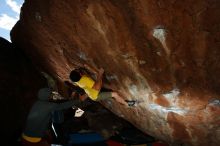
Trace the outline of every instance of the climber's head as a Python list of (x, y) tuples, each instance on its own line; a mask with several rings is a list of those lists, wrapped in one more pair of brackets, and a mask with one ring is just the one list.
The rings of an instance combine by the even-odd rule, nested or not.
[(71, 71), (71, 72), (69, 77), (72, 82), (77, 82), (81, 79), (81, 75), (78, 71), (75, 70)]

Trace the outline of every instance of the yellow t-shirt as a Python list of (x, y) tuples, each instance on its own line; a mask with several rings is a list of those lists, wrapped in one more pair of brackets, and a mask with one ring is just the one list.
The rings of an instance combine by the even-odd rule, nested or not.
[(42, 138), (34, 137), (30, 137), (24, 134), (22, 134), (22, 138), (29, 142), (36, 143), (42, 140), (40, 139)]
[(87, 76), (83, 75), (85, 76), (82, 76), (80, 80), (77, 82), (76, 83), (77, 85), (83, 89), (84, 89), (84, 90), (89, 97), (90, 98), (93, 100), (96, 100), (98, 96), (99, 92), (99, 91), (92, 88), (95, 83), (95, 81), (91, 78)]

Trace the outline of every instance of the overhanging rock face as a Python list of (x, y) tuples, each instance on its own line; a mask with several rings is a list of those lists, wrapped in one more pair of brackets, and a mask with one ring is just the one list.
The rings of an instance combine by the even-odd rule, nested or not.
[(76, 67), (81, 67), (85, 64), (89, 66), (88, 70), (93, 71), (89, 68), (98, 68), (103, 67), (105, 70), (105, 84), (110, 85), (128, 99), (136, 99), (142, 101), (136, 108), (126, 108), (113, 101), (102, 103), (108, 108), (118, 115), (126, 119), (143, 131), (151, 135), (175, 145), (204, 145), (217, 146), (220, 142), (220, 80), (219, 76), (220, 72), (220, 1), (214, 0), (124, 0), (39, 0), (26, 0), (22, 8), (21, 18), (12, 31), (12, 42), (25, 50), (36, 64), (55, 77), (63, 81), (67, 80), (70, 71)]

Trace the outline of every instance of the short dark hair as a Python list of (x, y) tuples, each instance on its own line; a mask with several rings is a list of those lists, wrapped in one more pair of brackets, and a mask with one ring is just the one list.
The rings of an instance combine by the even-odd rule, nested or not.
[(72, 80), (70, 81), (77, 82), (79, 81), (81, 77), (80, 73), (74, 70), (72, 71), (71, 72), (69, 78)]

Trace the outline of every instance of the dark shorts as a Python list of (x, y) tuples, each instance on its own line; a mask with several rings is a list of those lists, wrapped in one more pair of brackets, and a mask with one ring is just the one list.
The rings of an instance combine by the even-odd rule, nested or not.
[(99, 101), (108, 99), (112, 97), (112, 92), (100, 92), (98, 96), (96, 101)]

